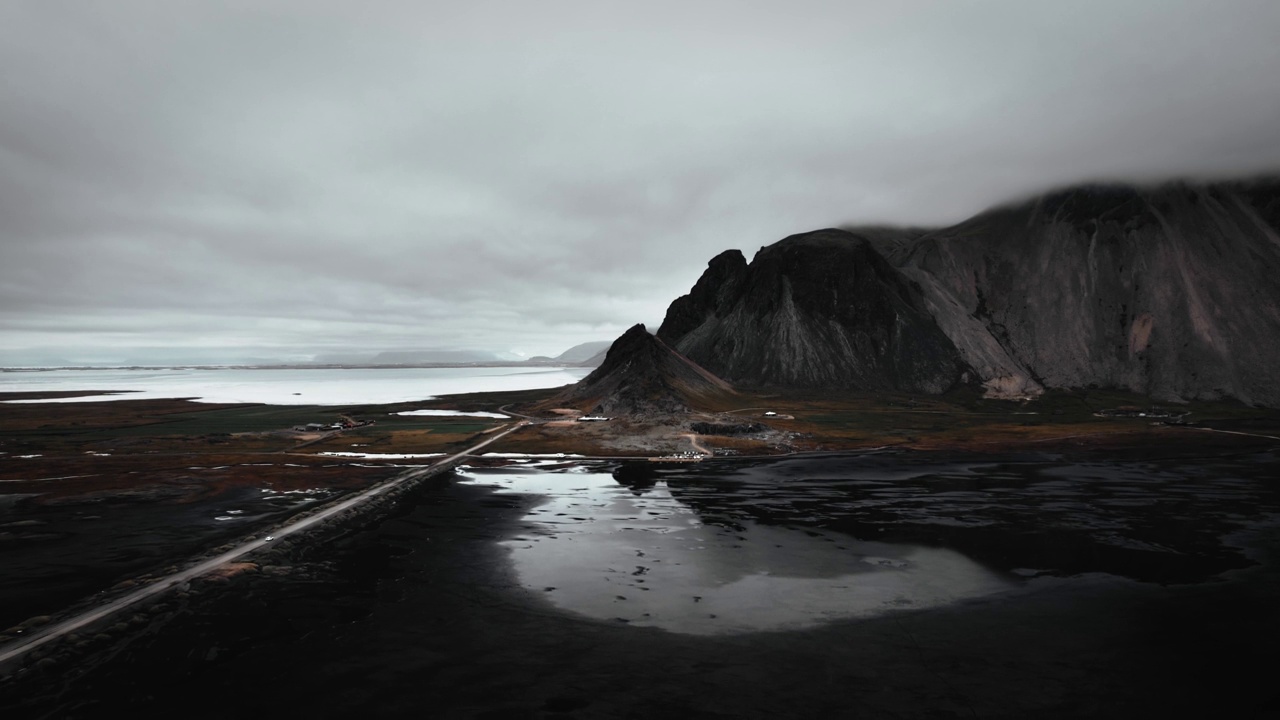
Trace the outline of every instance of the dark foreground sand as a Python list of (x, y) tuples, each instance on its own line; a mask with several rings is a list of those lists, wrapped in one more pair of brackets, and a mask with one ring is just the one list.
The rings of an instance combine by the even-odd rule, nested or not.
[[(539, 499), (449, 482), (425, 486), (391, 518), (295, 550), (293, 574), (246, 573), (169, 604), (126, 643), (65, 665), (30, 671), (6, 683), (0, 702), (3, 717), (280, 717), (599, 718), (1053, 717), (1273, 716), (1280, 711), (1280, 688), (1273, 682), (1280, 637), (1280, 571), (1267, 560), (1280, 548), (1280, 529), (1264, 520), (1276, 510), (1275, 493), (1263, 485), (1275, 467), (1274, 456), (1262, 453), (1234, 463), (1257, 476), (1239, 480), (1244, 492), (1204, 498), (1206, 523), (1239, 523), (1215, 548), (1197, 535), (1169, 556), (1212, 556), (1223, 571), (1192, 561), (1195, 578), (1167, 584), (1098, 572), (1042, 580), (1021, 590), (938, 608), (835, 623), (808, 630), (717, 636), (684, 635), (558, 611), (543, 589), (524, 587), (499, 542), (529, 530), (523, 518)], [(1034, 514), (1013, 518), (997, 508), (985, 512), (1002, 523), (1012, 544), (1034, 535)], [(666, 481), (696, 488), (698, 477), (675, 474)], [(904, 520), (898, 530), (918, 540), (918, 522)], [(703, 493), (701, 512), (715, 513), (713, 493)], [(990, 527), (978, 544), (991, 545)]]

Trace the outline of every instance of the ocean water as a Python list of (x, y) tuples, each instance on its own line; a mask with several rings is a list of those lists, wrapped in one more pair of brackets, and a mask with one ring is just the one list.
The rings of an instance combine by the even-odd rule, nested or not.
[(91, 395), (53, 400), (16, 400), (7, 402), (79, 402), (130, 399), (189, 398), (206, 403), (253, 403), (315, 405), (378, 404), (424, 400), (448, 394), (552, 388), (575, 383), (590, 372), (590, 368), (564, 367), (467, 367), (459, 368), (225, 368), (111, 369), (0, 371), (0, 392), (77, 391), (121, 391), (115, 395)]

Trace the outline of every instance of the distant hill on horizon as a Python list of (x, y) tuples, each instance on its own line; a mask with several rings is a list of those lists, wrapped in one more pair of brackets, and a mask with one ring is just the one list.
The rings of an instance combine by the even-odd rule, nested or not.
[(396, 350), (373, 353), (332, 353), (315, 356), (313, 362), (320, 364), (345, 364), (400, 365), (438, 363), (442, 364), (457, 363), (508, 362), (504, 360), (494, 353), (468, 350)]
[(568, 363), (583, 363), (608, 350), (613, 343), (612, 339), (603, 341), (595, 341), (578, 344), (560, 354), (555, 360)]
[(545, 356), (536, 356), (528, 358), (526, 362), (538, 364), (560, 364), (587, 367), (595, 367), (602, 363), (606, 353), (614, 341), (593, 341), (575, 345), (554, 358)]

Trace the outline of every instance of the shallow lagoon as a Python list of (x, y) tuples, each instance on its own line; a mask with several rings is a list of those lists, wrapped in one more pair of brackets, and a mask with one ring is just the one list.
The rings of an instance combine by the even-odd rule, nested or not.
[(1275, 524), (1280, 503), (1275, 487), (1258, 481), (1276, 461), (1271, 453), (1180, 461), (1070, 461), (1050, 455), (968, 457), (884, 452), (819, 454), (763, 461), (713, 461), (682, 467), (527, 460), (502, 468), (459, 468), (464, 483), (536, 500), (522, 520), (523, 532), (501, 542), (522, 587), (563, 610), (595, 619), (697, 635), (807, 629), (842, 620), (867, 619), (902, 611), (920, 611), (1081, 578), (1110, 577), (1156, 583), (1202, 582), (1254, 564), (1229, 537), (1246, 528)]
[(704, 523), (695, 509), (676, 499), (662, 481), (645, 487), (623, 486), (609, 472), (582, 466), (552, 474), (518, 467), (495, 470), (463, 469), (460, 474), (470, 483), (496, 488), (499, 492), (540, 495), (546, 500), (524, 518), (532, 523), (531, 531), (504, 542), (524, 587), (542, 591), (559, 608), (596, 618), (698, 635), (806, 628), (834, 620), (871, 617), (895, 610), (928, 608), (1003, 591), (1015, 586), (1014, 580), (979, 565), (959, 552), (916, 544), (863, 541), (834, 533), (764, 525), (751, 520), (721, 525)]
[[(706, 461), (691, 466), (651, 468), (557, 458), (520, 458), (505, 467), (463, 468), (461, 482), (426, 483), (386, 518), (328, 543), (300, 545), (298, 573), (245, 574), (218, 592), (213, 585), (158, 633), (138, 639), (76, 683), (99, 716), (115, 710), (158, 717), (429, 715), (442, 718), (653, 717), (1027, 717), (1270, 716), (1275, 700), (1271, 655), (1280, 637), (1275, 608), (1280, 601), (1280, 500), (1274, 452), (1121, 458), (881, 452)], [(212, 687), (237, 688), (214, 705), (192, 706), (190, 698)]]

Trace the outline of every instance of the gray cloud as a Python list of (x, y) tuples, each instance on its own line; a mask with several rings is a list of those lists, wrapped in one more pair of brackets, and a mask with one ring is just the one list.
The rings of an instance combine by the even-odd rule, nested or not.
[(144, 348), (296, 355), (347, 348), (458, 347), (551, 354), (580, 341), (613, 337), (633, 322), (657, 323), (670, 300), (688, 289), (709, 257), (729, 247), (752, 251), (793, 232), (847, 222), (946, 223), (1012, 197), (1073, 181), (1247, 174), (1280, 168), (1280, 5), (1270, 1), (1033, 3), (1016, 0), (921, 2), (665, 2), (83, 3), (18, 0), (0, 8), (0, 364), (41, 356), (103, 358)]

